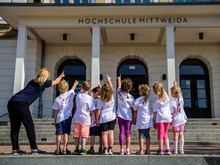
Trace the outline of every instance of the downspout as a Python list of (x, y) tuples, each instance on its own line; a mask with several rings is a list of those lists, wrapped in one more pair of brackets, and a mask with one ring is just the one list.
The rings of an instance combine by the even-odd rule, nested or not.
[[(41, 64), (41, 68), (45, 67), (45, 42), (43, 39), (41, 45), (42, 43), (42, 53)], [(39, 99), (38, 114), (38, 118), (42, 118), (43, 114), (42, 116), (43, 112), (43, 108), (42, 95), (41, 95)]]

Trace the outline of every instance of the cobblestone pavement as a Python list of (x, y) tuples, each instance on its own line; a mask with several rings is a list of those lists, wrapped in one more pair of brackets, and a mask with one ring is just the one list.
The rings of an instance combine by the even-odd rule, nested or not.
[[(220, 145), (185, 145), (184, 149), (185, 153), (185, 155), (213, 155), (220, 156)], [(56, 148), (55, 144), (53, 145), (38, 145), (38, 147), (39, 149), (47, 151), (47, 154), (50, 155), (54, 154), (54, 152)], [(0, 147), (0, 156), (1, 156), (11, 155), (12, 149), (11, 151), (11, 146), (7, 145), (6, 146), (2, 145)], [(30, 154), (31, 150), (29, 145), (20, 145), (20, 149), (22, 150), (24, 150), (28, 153), (26, 154)], [(133, 155), (139, 150), (139, 146), (137, 145), (131, 145), (130, 150), (131, 150), (131, 154)], [(157, 147), (159, 146), (155, 145), (151, 145), (151, 149), (150, 147), (151, 153), (152, 155), (156, 155)], [(119, 154), (119, 149), (120, 151), (119, 145), (114, 145), (113, 148), (114, 154)], [(68, 148), (70, 151), (74, 151), (75, 147), (72, 143), (68, 147)], [(95, 151), (97, 152), (98, 150), (98, 145), (95, 145)], [(90, 148), (88, 144), (86, 147), (87, 151)], [(171, 146), (171, 151), (172, 149), (172, 144)], [(95, 153), (97, 154), (99, 153)]]

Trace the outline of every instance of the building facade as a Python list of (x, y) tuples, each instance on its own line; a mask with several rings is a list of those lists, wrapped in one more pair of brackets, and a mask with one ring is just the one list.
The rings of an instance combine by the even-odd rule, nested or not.
[[(0, 36), (0, 73), (1, 77), (0, 82), (0, 115), (7, 113), (7, 102), (12, 95), (22, 89), (28, 81), (33, 78), (40, 68), (47, 67), (51, 72), (51, 79), (55, 78), (64, 70), (66, 74), (66, 79), (71, 86), (75, 79), (81, 82), (85, 80), (91, 80), (93, 88), (99, 83), (104, 83), (107, 74), (111, 77), (115, 90), (117, 89), (117, 76), (121, 74), (123, 78), (130, 77), (134, 83), (132, 93), (136, 97), (138, 97), (138, 85), (145, 83), (149, 85), (152, 91), (152, 85), (156, 82), (162, 82), (168, 94), (170, 95), (170, 88), (175, 80), (181, 85), (183, 94), (187, 116), (191, 118), (220, 118), (220, 112), (220, 19), (220, 3), (215, 1), (213, 2), (191, 2), (187, 3), (183, 2), (133, 3), (74, 3), (0, 3), (0, 14), (5, 21), (12, 27), (10, 31), (14, 35), (7, 35), (8, 31)], [(56, 87), (45, 90), (44, 95), (32, 104), (30, 109), (34, 118), (53, 118), (52, 104), (54, 99), (58, 94)], [(150, 97), (152, 102), (155, 97), (151, 91)], [(9, 120), (7, 115), (0, 119), (1, 120)]]

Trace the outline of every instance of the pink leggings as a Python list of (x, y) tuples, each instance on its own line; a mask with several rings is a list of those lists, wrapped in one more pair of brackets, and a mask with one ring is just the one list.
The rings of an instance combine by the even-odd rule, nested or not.
[(118, 117), (118, 123), (120, 131), (119, 138), (119, 143), (120, 145), (124, 145), (124, 135), (127, 137), (131, 137), (131, 132), (130, 132), (132, 124), (132, 121), (121, 119), (123, 118)]
[(168, 131), (170, 124), (171, 123), (156, 123), (158, 132), (158, 140), (164, 140), (168, 139)]

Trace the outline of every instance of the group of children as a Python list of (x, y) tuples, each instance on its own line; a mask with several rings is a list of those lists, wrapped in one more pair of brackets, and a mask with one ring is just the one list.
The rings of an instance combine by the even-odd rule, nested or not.
[[(91, 85), (89, 81), (83, 81), (80, 93), (75, 94), (74, 90), (79, 83), (75, 81), (70, 91), (67, 82), (63, 79), (58, 85), (58, 90), (60, 91), (60, 95), (56, 98), (53, 105), (54, 113), (54, 124), (56, 128), (56, 147), (55, 154), (72, 154), (70, 150), (67, 149), (68, 143), (68, 138), (70, 134), (72, 119), (74, 119), (74, 130), (73, 137), (75, 140), (75, 147), (74, 154), (79, 155), (94, 154), (95, 136), (99, 136), (99, 154), (108, 155), (113, 155), (113, 150), (112, 149), (114, 142), (114, 130), (117, 116), (119, 131), (119, 135), (120, 155), (130, 155), (131, 131), (132, 124), (136, 125), (139, 133), (139, 150), (136, 154), (141, 155), (145, 154), (150, 155), (150, 128), (153, 126), (158, 131), (158, 147), (157, 154), (161, 155), (163, 154), (172, 155), (169, 144), (168, 130), (171, 123), (172, 124), (173, 138), (173, 154), (184, 154), (184, 138), (185, 124), (187, 119), (183, 107), (183, 100), (180, 87), (174, 81), (174, 86), (170, 89), (173, 99), (171, 102), (162, 84), (158, 82), (153, 85), (153, 93), (157, 96), (153, 104), (153, 118), (152, 120), (150, 109), (150, 87), (146, 84), (139, 85), (139, 91), (140, 97), (136, 99), (129, 93), (133, 88), (131, 79), (127, 78), (121, 81), (121, 76), (117, 77), (118, 84), (117, 95), (117, 112), (115, 109), (114, 90), (111, 82), (111, 78), (107, 74), (107, 81), (102, 86), (100, 85), (92, 89), (92, 97), (88, 94), (91, 88)], [(74, 116), (72, 113), (73, 104), (73, 99), (76, 94), (76, 103), (77, 107)], [(86, 152), (86, 141), (88, 138), (90, 134), (90, 149)], [(61, 150), (61, 138), (63, 134), (63, 150)], [(178, 153), (178, 140), (180, 137), (180, 149)], [(146, 149), (144, 152), (144, 137), (146, 140)], [(126, 147), (124, 151), (124, 142), (126, 139)], [(165, 145), (165, 153), (163, 150), (163, 142)], [(81, 138), (81, 148), (79, 147)]]

